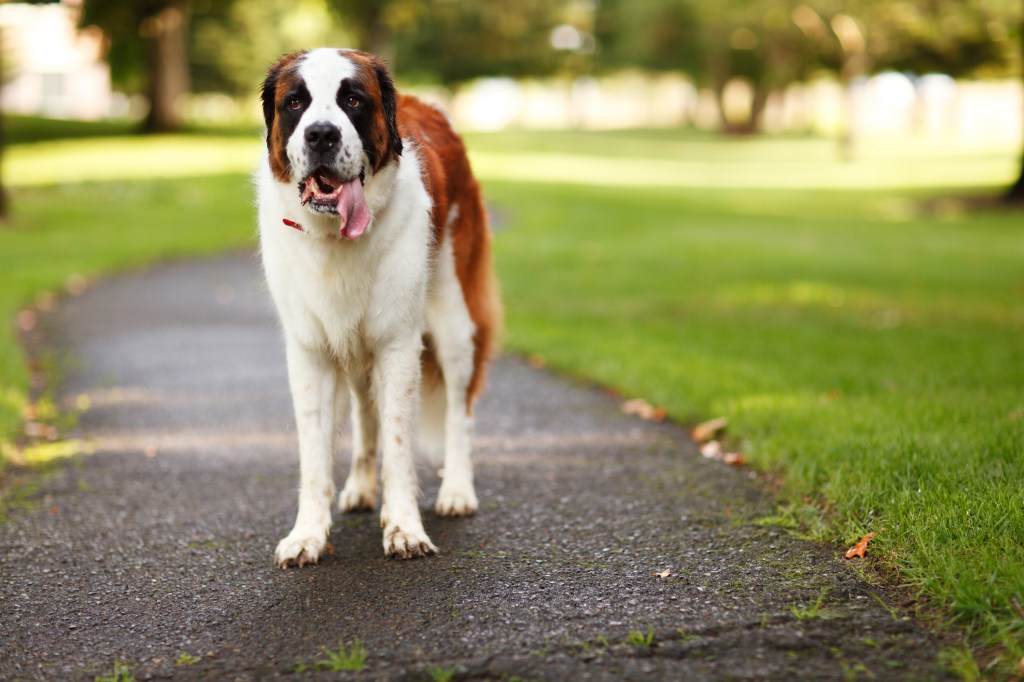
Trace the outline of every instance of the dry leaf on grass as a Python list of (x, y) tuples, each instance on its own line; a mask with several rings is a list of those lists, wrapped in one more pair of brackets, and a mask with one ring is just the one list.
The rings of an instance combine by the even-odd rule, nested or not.
[(714, 439), (720, 432), (724, 431), (728, 423), (727, 419), (723, 417), (712, 419), (699, 424), (691, 431), (691, 437), (698, 443), (702, 443)]
[(876, 535), (874, 532), (866, 533), (857, 544), (847, 550), (844, 557), (849, 560), (855, 556), (862, 558), (864, 557), (869, 543)]
[(722, 458), (723, 462), (731, 466), (740, 467), (746, 463), (742, 454), (738, 453), (726, 453)]
[(655, 573), (651, 574), (656, 577), (663, 578), (661, 579), (671, 576), (671, 569), (665, 569), (660, 572)]
[(662, 421), (666, 415), (664, 408), (652, 406), (649, 402), (641, 398), (637, 398), (622, 402), (621, 409), (623, 413), (637, 416), (644, 420), (651, 421)]

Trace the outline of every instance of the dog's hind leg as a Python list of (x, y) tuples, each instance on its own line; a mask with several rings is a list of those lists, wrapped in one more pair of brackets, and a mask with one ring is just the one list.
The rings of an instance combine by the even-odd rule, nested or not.
[(469, 388), (473, 377), (475, 352), (474, 336), (476, 329), (467, 309), (459, 283), (455, 276), (450, 240), (446, 240), (439, 253), (435, 284), (427, 308), (428, 325), (434, 346), (435, 355), (443, 377), (446, 407), (444, 415), (444, 475), (435, 506), (436, 513), (443, 516), (464, 516), (474, 514), (478, 508), (471, 458), (471, 444), (473, 425)]
[(331, 524), (331, 505), (335, 490), (333, 478), (333, 450), (335, 431), (335, 393), (337, 377), (332, 359), (321, 351), (304, 347), (290, 338), (286, 343), (286, 350), (289, 380), (293, 399), (299, 444), (300, 466), (300, 479), (298, 512), (293, 529), (277, 546), (275, 556), (277, 564), (282, 567), (316, 563), (325, 548)]
[[(342, 512), (371, 511), (376, 508), (377, 484), (377, 467), (376, 456), (378, 429), (378, 416), (371, 392), (369, 372), (360, 372), (358, 376), (350, 376), (352, 439), (352, 457), (351, 468), (343, 489), (339, 496), (339, 507)], [(340, 386), (339, 391), (344, 392), (346, 387)]]

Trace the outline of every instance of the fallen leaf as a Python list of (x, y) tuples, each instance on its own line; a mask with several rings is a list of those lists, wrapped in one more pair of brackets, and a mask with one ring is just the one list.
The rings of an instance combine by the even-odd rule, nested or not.
[(866, 533), (857, 544), (847, 550), (845, 554), (845, 559), (850, 559), (856, 556), (862, 558), (864, 557), (869, 543), (875, 536), (875, 532)]
[(741, 453), (726, 453), (722, 458), (723, 462), (731, 466), (740, 467), (746, 463), (745, 459)]
[(691, 432), (691, 436), (697, 443), (702, 443), (713, 439), (726, 428), (728, 423), (727, 419), (723, 417), (719, 417), (698, 424)]
[(46, 426), (40, 422), (32, 421), (24, 423), (24, 432), (27, 437), (32, 438), (44, 438), (46, 431)]
[(700, 446), (700, 452), (703, 457), (713, 459), (721, 459), (723, 452), (722, 447), (720, 442), (716, 440), (712, 440), (705, 443)]
[(622, 402), (621, 409), (623, 413), (637, 416), (642, 419), (648, 421), (662, 421), (665, 417), (665, 412), (664, 408), (656, 408), (642, 398), (636, 398)]
[(66, 282), (66, 291), (72, 296), (78, 296), (85, 292), (88, 282), (82, 275), (76, 273), (69, 276)]
[(35, 304), (40, 311), (47, 312), (51, 312), (56, 308), (58, 300), (57, 296), (53, 292), (45, 291), (37, 296)]
[(17, 315), (16, 320), (19, 329), (24, 332), (28, 332), (33, 330), (37, 324), (38, 318), (36, 311), (30, 308), (22, 309)]
[(652, 574), (652, 575), (663, 579), (668, 577), (672, 575), (670, 569), (664, 569), (663, 571)]

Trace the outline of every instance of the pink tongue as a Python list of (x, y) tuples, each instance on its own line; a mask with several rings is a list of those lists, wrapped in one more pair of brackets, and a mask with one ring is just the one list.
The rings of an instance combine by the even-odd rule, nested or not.
[(364, 233), (368, 226), (371, 218), (369, 210), (364, 198), (362, 181), (356, 178), (342, 186), (337, 205), (337, 211), (340, 217), (340, 235), (351, 240), (357, 239)]

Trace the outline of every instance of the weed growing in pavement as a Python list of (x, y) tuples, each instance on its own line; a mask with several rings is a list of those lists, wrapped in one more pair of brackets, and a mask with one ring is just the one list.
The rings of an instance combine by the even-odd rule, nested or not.
[(108, 675), (95, 676), (95, 682), (135, 682), (135, 678), (131, 671), (130, 666), (118, 659), (115, 659), (112, 673)]
[(826, 592), (822, 591), (815, 602), (802, 607), (796, 606), (790, 606), (789, 610), (796, 619), (802, 621), (821, 617), (825, 614), (821, 607)]
[(455, 671), (454, 668), (443, 668), (439, 666), (431, 666), (426, 669), (427, 674), (433, 682), (451, 682), (454, 678)]
[(355, 637), (350, 648), (346, 649), (345, 644), (339, 640), (337, 651), (333, 651), (325, 647), (321, 647), (324, 656), (316, 659), (309, 663), (301, 663), (295, 666), (294, 672), (321, 671), (357, 671), (363, 669), (367, 653), (365, 648), (359, 639)]
[(627, 643), (633, 646), (651, 647), (653, 645), (654, 635), (653, 628), (648, 626), (646, 634), (636, 630), (632, 630), (627, 634), (626, 643)]

